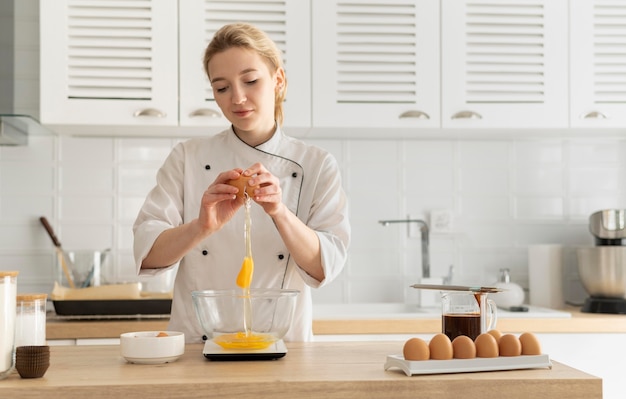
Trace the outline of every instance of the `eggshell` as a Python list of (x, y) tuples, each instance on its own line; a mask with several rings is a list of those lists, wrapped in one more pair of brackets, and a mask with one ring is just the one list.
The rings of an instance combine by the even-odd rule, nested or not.
[(498, 343), (495, 337), (491, 334), (487, 333), (483, 333), (478, 336), (475, 341), (476, 351), (476, 356), (482, 358), (493, 358), (499, 356), (499, 350)]
[(541, 355), (541, 347), (540, 343), (538, 339), (534, 334), (529, 332), (525, 332), (518, 337), (522, 347), (521, 352), (522, 355)]
[(451, 342), (448, 336), (442, 333), (438, 333), (431, 340), (429, 344), (430, 354), (430, 359), (437, 360), (449, 360), (453, 358), (453, 347)]
[(521, 355), (522, 350), (522, 346), (520, 341), (515, 335), (511, 334), (504, 334), (500, 339), (498, 343), (499, 345), (499, 356), (517, 356)]
[(474, 343), (470, 337), (462, 335), (455, 338), (452, 342), (453, 350), (453, 357), (457, 359), (471, 359), (476, 357), (476, 347)]
[(429, 360), (430, 356), (430, 350), (428, 344), (423, 340), (419, 338), (411, 338), (404, 343), (403, 351), (404, 359), (410, 361)]
[(236, 194), (237, 197), (244, 198), (244, 189), (246, 191), (251, 198), (254, 194), (254, 190), (259, 187), (258, 185), (252, 186), (248, 185), (248, 181), (252, 178), (249, 176), (245, 176), (241, 175), (238, 179), (228, 180), (228, 184), (236, 187), (240, 190)]
[(493, 329), (493, 330), (488, 331), (487, 333), (493, 336), (496, 340), (496, 342), (500, 342), (499, 341), (502, 336), (502, 333), (498, 330)]

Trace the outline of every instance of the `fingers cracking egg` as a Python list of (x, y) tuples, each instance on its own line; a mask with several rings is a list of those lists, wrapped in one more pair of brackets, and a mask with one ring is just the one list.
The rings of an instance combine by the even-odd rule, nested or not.
[(260, 186), (256, 185), (251, 187), (248, 182), (252, 177), (241, 175), (238, 179), (228, 180), (228, 184), (236, 187), (240, 190), (236, 194), (237, 197), (244, 198), (244, 190), (251, 198), (254, 194), (254, 190)]

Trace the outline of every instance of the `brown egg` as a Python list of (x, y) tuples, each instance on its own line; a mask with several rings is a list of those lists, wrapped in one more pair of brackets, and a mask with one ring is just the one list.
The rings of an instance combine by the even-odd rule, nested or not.
[(448, 336), (442, 333), (438, 333), (431, 340), (429, 344), (430, 354), (430, 359), (437, 360), (449, 360), (453, 358), (453, 347), (451, 342)]
[(419, 338), (411, 338), (404, 343), (403, 351), (404, 359), (410, 361), (429, 360), (430, 356), (430, 350), (428, 344), (423, 340)]
[(460, 335), (455, 338), (452, 342), (453, 350), (453, 357), (457, 359), (471, 359), (476, 357), (476, 347), (474, 343), (470, 337), (464, 335)]
[(251, 198), (254, 194), (254, 190), (259, 187), (258, 185), (252, 186), (248, 186), (248, 182), (252, 177), (242, 175), (237, 179), (229, 180), (227, 184), (237, 187), (239, 190), (236, 195), (237, 197), (244, 198), (244, 189), (246, 191)]
[(486, 332), (489, 334), (493, 336), (496, 340), (496, 342), (500, 342), (499, 341), (502, 336), (502, 333), (498, 330), (494, 330), (496, 329)]
[(499, 356), (499, 352), (498, 343), (495, 337), (491, 334), (487, 333), (483, 333), (478, 336), (475, 341), (476, 351), (476, 356), (482, 358), (493, 358)]
[(538, 339), (534, 334), (529, 332), (526, 332), (520, 335), (519, 340), (521, 344), (522, 349), (521, 350), (521, 355), (541, 355), (541, 346)]
[(504, 334), (500, 339), (498, 343), (499, 345), (499, 356), (517, 356), (521, 355), (522, 347), (520, 340), (516, 336), (512, 334)]

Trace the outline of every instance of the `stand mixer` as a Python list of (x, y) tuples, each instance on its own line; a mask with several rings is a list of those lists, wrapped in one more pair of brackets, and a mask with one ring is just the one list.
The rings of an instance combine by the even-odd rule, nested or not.
[(589, 217), (589, 230), (594, 237), (595, 247), (582, 247), (577, 249), (578, 269), (582, 284), (590, 297), (586, 299), (582, 311), (590, 313), (603, 313), (626, 314), (626, 210), (608, 209), (595, 212)]

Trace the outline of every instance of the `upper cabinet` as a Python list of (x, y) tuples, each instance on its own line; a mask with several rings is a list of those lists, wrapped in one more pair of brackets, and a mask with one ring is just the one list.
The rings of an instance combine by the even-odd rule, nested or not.
[(570, 27), (571, 31), (570, 52), (571, 93), (570, 100), (572, 127), (599, 127), (622, 128), (626, 126), (626, 3), (622, 1), (608, 0), (576, 0), (570, 2)]
[(213, 133), (229, 126), (215, 102), (202, 63), (204, 50), (217, 29), (229, 22), (243, 21), (253, 23), (268, 33), (282, 51), (288, 82), (284, 124), (290, 135), (345, 138), (378, 137), (463, 137), (488, 131), (501, 135), (514, 129), (534, 129), (544, 135), (547, 128), (560, 133), (569, 128), (622, 128), (626, 123), (626, 2), (615, 0), (245, 0), (138, 0), (128, 1), (60, 0), (41, 2), (41, 120), (59, 132), (75, 126), (78, 133), (123, 134), (172, 134), (188, 135)]
[(289, 87), (285, 105), (285, 126), (309, 127), (311, 122), (310, 55), (310, 26), (307, 1), (293, 0), (278, 2), (257, 1), (171, 0), (146, 0), (107, 2), (82, 0), (41, 1), (41, 118), (43, 123), (64, 130), (91, 133), (85, 126), (100, 126), (113, 135), (117, 132), (106, 127), (123, 127), (122, 132), (127, 132), (127, 127), (145, 127), (148, 134), (156, 133), (156, 128), (165, 127), (164, 133), (176, 132), (178, 127), (190, 127), (222, 129), (229, 125), (214, 101), (211, 88), (202, 66), (203, 52), (216, 30), (226, 23), (241, 21), (251, 22), (267, 32), (283, 52)]
[(177, 3), (170, 1), (103, 2), (67, 0), (63, 1), (40, 1), (41, 58), (41, 90), (40, 115), (43, 123), (53, 125), (73, 124), (80, 125), (128, 125), (149, 124), (159, 126), (173, 126), (178, 124), (177, 78), (178, 74), (177, 49), (177, 23), (173, 19), (177, 14)]
[(492, 128), (530, 127), (557, 128), (568, 127), (568, 51), (567, 0), (442, 0), (442, 128), (466, 127), (471, 128), (487, 127)]
[(312, 1), (313, 75), (313, 127), (368, 127), (372, 128), (415, 127), (440, 127), (440, 105), (439, 0), (391, 0), (383, 2), (376, 0)]

